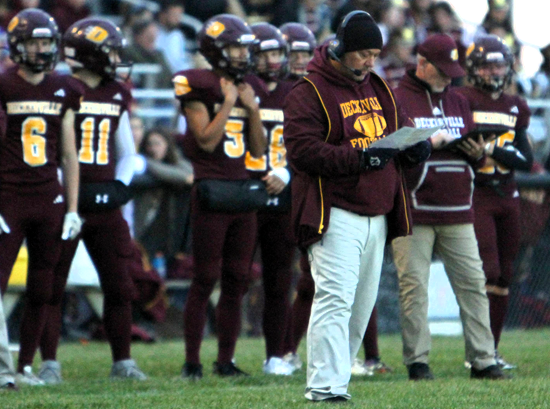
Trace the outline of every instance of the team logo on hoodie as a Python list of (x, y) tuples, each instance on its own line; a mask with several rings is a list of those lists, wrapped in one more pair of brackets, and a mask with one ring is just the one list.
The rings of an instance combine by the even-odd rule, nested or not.
[(373, 112), (361, 116), (357, 118), (354, 124), (354, 129), (368, 137), (373, 140), (383, 135), (387, 125), (386, 121), (384, 117), (375, 112)]

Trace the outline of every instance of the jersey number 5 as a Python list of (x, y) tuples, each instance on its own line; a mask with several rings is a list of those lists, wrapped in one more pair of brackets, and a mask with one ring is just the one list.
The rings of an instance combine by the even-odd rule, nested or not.
[(94, 152), (95, 117), (87, 117), (82, 121), (81, 126), (82, 139), (81, 140), (81, 147), (79, 151), (79, 162), (89, 164), (95, 163), (99, 165), (105, 165), (109, 163), (108, 143), (111, 125), (110, 119), (105, 118), (99, 122), (99, 139), (97, 152)]

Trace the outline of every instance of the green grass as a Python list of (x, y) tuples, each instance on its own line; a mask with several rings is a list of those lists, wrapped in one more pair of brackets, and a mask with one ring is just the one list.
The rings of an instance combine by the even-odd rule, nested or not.
[[(203, 345), (202, 355), (206, 376), (198, 383), (189, 383), (182, 380), (179, 375), (183, 360), (183, 342), (165, 342), (149, 345), (133, 344), (133, 355), (143, 370), (151, 377), (146, 382), (110, 381), (108, 377), (111, 363), (109, 349), (105, 343), (75, 344), (63, 344), (58, 355), (63, 367), (64, 383), (57, 386), (22, 388), (20, 392), (0, 395), (0, 409), (30, 408), (221, 408), (225, 409), (242, 408), (309, 408), (328, 405), (324, 403), (309, 403), (304, 399), (305, 375), (304, 369), (290, 377), (265, 376), (262, 372), (261, 365), (264, 358), (264, 342), (258, 339), (241, 339), (238, 344), (236, 358), (240, 367), (253, 375), (249, 378), (233, 379), (221, 379), (212, 375), (210, 366), (216, 355), (216, 341), (208, 338)], [(500, 350), (509, 362), (518, 363), (519, 369), (512, 371), (514, 379), (505, 381), (482, 381), (469, 379), (469, 371), (463, 367), (463, 341), (461, 337), (434, 337), (430, 364), (437, 379), (432, 382), (408, 382), (404, 367), (401, 363), (401, 341), (399, 336), (381, 336), (379, 342), (382, 356), (386, 363), (394, 368), (394, 373), (365, 378), (353, 378), (349, 389), (353, 397), (345, 406), (363, 408), (550, 408), (550, 359), (549, 348), (550, 330), (504, 332)], [(305, 359), (305, 345), (302, 345), (301, 356)]]

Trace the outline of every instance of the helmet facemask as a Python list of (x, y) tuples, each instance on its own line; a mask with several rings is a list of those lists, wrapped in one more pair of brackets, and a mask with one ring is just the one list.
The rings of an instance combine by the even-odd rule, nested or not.
[(484, 90), (492, 93), (501, 92), (509, 85), (513, 72), (512, 67), (503, 61), (496, 63), (488, 63), (475, 67), (473, 70), (474, 85)]
[(254, 57), (255, 71), (259, 77), (266, 81), (275, 81), (285, 76), (287, 71), (287, 65), (288, 61), (286, 48), (274, 48), (265, 50), (256, 51)]
[(253, 66), (252, 55), (252, 47), (253, 41), (248, 42), (244, 41), (245, 42), (232, 43), (221, 47), (221, 57), (218, 63), (218, 68), (237, 80), (241, 80), (246, 74), (250, 72)]
[[(58, 58), (58, 49), (59, 39), (51, 37), (33, 37), (31, 38), (26, 38), (16, 44), (17, 54), (14, 58), (14, 62), (21, 64), (29, 68), (32, 73), (39, 73), (53, 70), (57, 64)], [(34, 45), (28, 43), (36, 39), (36, 43), (35, 47), (38, 47), (38, 42), (43, 39), (48, 39), (50, 42), (50, 51), (41, 51), (43, 52), (33, 51), (29, 52), (28, 48)]]

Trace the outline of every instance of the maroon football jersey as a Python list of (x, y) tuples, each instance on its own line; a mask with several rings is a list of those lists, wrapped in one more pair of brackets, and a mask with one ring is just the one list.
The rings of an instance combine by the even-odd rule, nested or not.
[(97, 88), (91, 88), (79, 81), (84, 90), (84, 97), (75, 119), (75, 126), (77, 145), (77, 152), (80, 165), (80, 178), (83, 183), (111, 181), (115, 179), (116, 161), (116, 140), (115, 136), (122, 114), (129, 109), (132, 99), (130, 91), (117, 81), (109, 81), (102, 83)]
[[(192, 161), (196, 180), (205, 179), (215, 179), (236, 180), (249, 178), (245, 166), (244, 158), (247, 150), (248, 116), (246, 111), (237, 101), (226, 124), (225, 133), (213, 152), (208, 152), (200, 148), (192, 132), (188, 129), (183, 141), (183, 146), (187, 157)], [(204, 69), (192, 69), (176, 73), (173, 79), (176, 97), (181, 102), (182, 112), (186, 102), (197, 101), (202, 102), (206, 106), (211, 120), (213, 120), (224, 100), (220, 85), (220, 77), (212, 71)], [(256, 93), (260, 86), (250, 77), (245, 81), (250, 82)]]
[(275, 168), (287, 167), (286, 152), (283, 137), (283, 128), (284, 118), (282, 106), (285, 98), (292, 88), (293, 83), (289, 81), (280, 81), (272, 92), (264, 88), (257, 91), (257, 95), (260, 100), (260, 114), (266, 133), (268, 141), (268, 145), (266, 153), (260, 158), (254, 158), (247, 150), (245, 163), (247, 170), (249, 170), (251, 177), (256, 179), (262, 177), (269, 171)]
[(37, 85), (31, 84), (19, 76), (16, 67), (0, 75), (0, 101), (7, 118), (5, 138), (0, 141), (0, 189), (31, 193), (39, 193), (59, 189), (57, 173), (62, 120), (67, 109), (79, 110), (82, 93), (73, 81), (67, 76), (47, 75), (42, 82)]
[[(473, 121), (478, 128), (508, 128), (510, 131), (501, 136), (491, 143), (499, 147), (504, 148), (516, 145), (516, 131), (520, 129), (528, 127), (531, 113), (529, 108), (524, 100), (518, 96), (514, 96), (503, 94), (496, 100), (493, 100), (489, 94), (473, 87), (462, 87), (457, 90), (467, 98), (470, 104), (473, 115)], [(513, 178), (513, 171), (501, 165), (495, 166), (486, 166), (477, 170), (476, 175), (476, 183), (486, 183), (493, 179), (504, 180)]]

